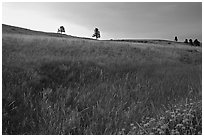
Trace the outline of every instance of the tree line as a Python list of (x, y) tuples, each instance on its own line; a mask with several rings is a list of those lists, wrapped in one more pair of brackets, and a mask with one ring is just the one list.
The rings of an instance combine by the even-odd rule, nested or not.
[[(184, 43), (194, 46), (201, 46), (201, 44), (196, 38), (194, 41), (191, 39), (190, 38), (188, 42), (188, 39), (185, 39)], [(94, 35), (93, 33), (92, 37), (96, 37), (96, 39), (100, 38), (101, 37), (100, 32), (98, 28), (95, 28), (94, 31)], [(60, 29), (59, 27), (57, 33), (61, 33), (62, 35), (62, 32), (65, 32), (65, 28), (62, 26), (60, 26)], [(178, 37), (176, 35), (174, 40), (177, 42), (178, 41)]]
[(189, 44), (193, 46), (201, 46), (201, 44), (196, 38), (193, 42), (192, 39), (189, 39), (189, 42), (188, 39), (185, 39), (184, 43)]
[[(201, 46), (201, 44), (196, 38), (194, 41), (191, 39), (187, 40), (189, 39), (185, 39), (184, 43), (188, 44), (192, 46)], [(174, 40), (177, 42), (178, 40), (177, 35)]]

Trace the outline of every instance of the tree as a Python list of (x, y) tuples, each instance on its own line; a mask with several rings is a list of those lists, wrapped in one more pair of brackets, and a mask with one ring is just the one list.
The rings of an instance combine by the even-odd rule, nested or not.
[(176, 43), (178, 40), (177, 35), (175, 38)]
[(58, 33), (60, 33), (65, 32), (65, 28), (62, 26), (60, 26), (59, 30), (58, 28)]
[(188, 44), (188, 39), (185, 39), (184, 43)]
[(193, 45), (192, 39), (189, 39), (189, 44), (192, 45)]
[(200, 46), (200, 42), (196, 39), (194, 41), (194, 45), (196, 46)]
[(96, 29), (95, 27), (94, 33), (92, 37), (96, 37), (96, 39), (100, 38), (100, 32), (97, 27)]

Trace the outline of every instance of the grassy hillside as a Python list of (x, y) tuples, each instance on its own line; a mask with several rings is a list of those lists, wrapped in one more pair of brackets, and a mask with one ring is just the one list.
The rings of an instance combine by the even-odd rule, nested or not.
[(193, 47), (183, 44), (169, 41), (149, 40), (143, 42), (113, 41), (101, 41), (78, 38), (70, 36), (59, 37), (58, 34), (54, 34), (39, 32), (3, 25), (2, 44), (2, 125), (2, 134), (201, 134), (202, 125), (201, 120), (202, 64), (202, 51), (201, 47)]
[(92, 40), (89, 38), (83, 38), (69, 35), (57, 33), (52, 33), (37, 31), (32, 30), (24, 28), (16, 27), (17, 26), (12, 26), (4, 24), (2, 24), (2, 31), (5, 35), (5, 33), (10, 34), (18, 34), (31, 35), (35, 35), (46, 36), (55, 37), (59, 37), (74, 38), (88, 39)]

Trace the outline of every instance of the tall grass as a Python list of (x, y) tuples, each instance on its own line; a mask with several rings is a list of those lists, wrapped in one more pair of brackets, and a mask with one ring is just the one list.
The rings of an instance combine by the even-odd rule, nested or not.
[[(154, 125), (160, 122), (160, 117), (170, 120), (166, 111), (171, 112), (176, 104), (189, 104), (182, 100), (188, 99), (195, 103), (197, 107), (180, 107), (182, 114), (189, 114), (183, 112), (184, 109), (193, 110), (191, 114), (197, 118), (197, 122), (184, 128), (191, 127), (197, 131), (193, 132), (174, 132), (178, 134), (201, 134), (201, 95), (201, 53), (190, 53), (184, 49), (168, 48), (149, 48), (148, 43), (146, 48), (140, 48), (141, 45), (131, 43), (94, 41), (71, 39), (30, 36), (12, 35), (6, 35), (3, 39), (3, 68), (2, 73), (3, 77), (2, 92), (2, 118), (2, 133), (7, 134), (107, 134), (169, 134), (177, 124), (184, 124), (179, 122), (172, 126), (169, 124), (167, 130), (159, 132), (153, 131), (153, 126), (148, 127), (144, 126), (150, 121), (143, 120), (149, 117), (155, 119)], [(188, 58), (189, 62), (182, 58)], [(158, 130), (162, 127), (158, 125)], [(166, 54), (168, 50), (171, 51)]]

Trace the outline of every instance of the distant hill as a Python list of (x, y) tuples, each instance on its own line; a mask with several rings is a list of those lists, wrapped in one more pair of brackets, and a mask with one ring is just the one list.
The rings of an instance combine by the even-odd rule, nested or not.
[(74, 38), (88, 39), (93, 40), (89, 38), (78, 37), (65, 34), (56, 33), (52, 33), (39, 31), (32, 30), (24, 28), (22, 28), (14, 26), (3, 24), (2, 25), (2, 31), (3, 35), (5, 33), (18, 34), (33, 35), (40, 35), (44, 36), (59, 37)]
[[(38, 31), (28, 29), (14, 26), (3, 24), (2, 25), (2, 33), (4, 34), (9, 33), (13, 34), (17, 34), (34, 35), (38, 35), (47, 36), (56, 37), (73, 38), (85, 39), (92, 40), (96, 40), (92, 38), (90, 38), (80, 37), (68, 35), (66, 34), (54, 33)], [(161, 44), (171, 44), (178, 43), (187, 45), (185, 43), (181, 42), (177, 42), (168, 40), (152, 39), (112, 39), (110, 40), (100, 40), (103, 41), (114, 41), (123, 42), (140, 43), (144, 43)], [(202, 43), (201, 44), (202, 46)]]
[(160, 44), (168, 44), (166, 45), (171, 44), (177, 43), (184, 44), (186, 44), (182, 42), (178, 42), (167, 40), (153, 39), (114, 39), (116, 40), (111, 39), (111, 41), (116, 41), (125, 42), (140, 43), (145, 43)]

